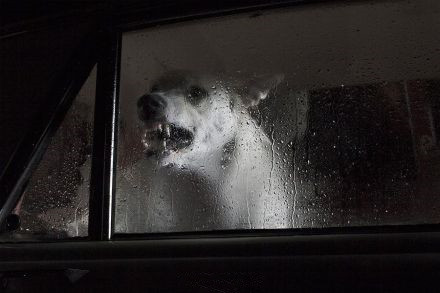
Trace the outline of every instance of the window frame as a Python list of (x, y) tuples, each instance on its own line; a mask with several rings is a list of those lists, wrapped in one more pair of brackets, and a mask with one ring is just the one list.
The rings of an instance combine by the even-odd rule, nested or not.
[(49, 143), (51, 138), (59, 127), (78, 93), (89, 75), (95, 64), (99, 49), (99, 42), (95, 42), (101, 37), (96, 29), (92, 29), (83, 39), (79, 48), (77, 48), (72, 57), (67, 63), (62, 73), (56, 77), (55, 87), (51, 89), (46, 104), (42, 105), (40, 111), (33, 120), (32, 126), (25, 135), (16, 148), (3, 172), (0, 177), (0, 232), (4, 229), (4, 224), (7, 217), (16, 205), (25, 189), (29, 179), (37, 167)]
[[(377, 267), (384, 269), (405, 268), (409, 266), (440, 267), (440, 224), (355, 227), (267, 230), (248, 230), (172, 233), (113, 234), (114, 189), (115, 183), (114, 173), (117, 153), (117, 126), (119, 91), (121, 40), (123, 33), (162, 24), (183, 22), (190, 20), (248, 12), (258, 13), (262, 10), (299, 5), (312, 5), (318, 2), (329, 2), (333, 0), (248, 1), (230, 1), (222, 4), (191, 0), (182, 2), (119, 4), (113, 4), (101, 11), (103, 18), (83, 44), (87, 44), (72, 61), (83, 60), (78, 69), (60, 78), (60, 87), (53, 91), (54, 108), (45, 116), (42, 123), (23, 142), (7, 170), (0, 178), (1, 194), (8, 194), (8, 205), (2, 205), (1, 215), (11, 211), (32, 171), (40, 160), (50, 137), (54, 133), (93, 66), (97, 61), (97, 73), (89, 217), (89, 234), (87, 238), (46, 241), (41, 243), (0, 243), (0, 270), (90, 268), (133, 265), (145, 268), (166, 269), (175, 266), (182, 269), (194, 268), (199, 269), (227, 269), (231, 267), (244, 269), (255, 267), (273, 269), (286, 268), (296, 270), (317, 265), (324, 269), (345, 268), (350, 264), (359, 269)], [(95, 52), (85, 56), (83, 52)]]

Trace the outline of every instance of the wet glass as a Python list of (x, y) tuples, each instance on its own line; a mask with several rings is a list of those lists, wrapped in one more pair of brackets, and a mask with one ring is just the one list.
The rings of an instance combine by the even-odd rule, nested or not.
[(11, 233), (0, 234), (0, 240), (19, 241), (49, 239), (59, 239), (75, 237), (83, 237), (88, 235), (88, 215), (93, 127), (94, 104), (96, 77), (96, 67), (90, 75), (72, 104), (60, 126), (52, 138), (37, 168), (32, 175), (24, 192), (13, 213), (18, 215), (20, 219), (20, 227)]
[(115, 233), (146, 233), (246, 229), (274, 229), (423, 224), (440, 222), (440, 147), (438, 139), (440, 124), (440, 3), (432, 0), (417, 1), (383, 1), (308, 5), (166, 25), (125, 33), (122, 42), (119, 128), (116, 178)]

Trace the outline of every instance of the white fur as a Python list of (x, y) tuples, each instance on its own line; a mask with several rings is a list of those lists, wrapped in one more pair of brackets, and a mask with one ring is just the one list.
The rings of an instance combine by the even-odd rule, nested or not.
[[(132, 193), (129, 201), (134, 204), (125, 206), (124, 219), (117, 220), (116, 223), (125, 221), (125, 225), (116, 226), (117, 230), (128, 232), (160, 232), (193, 230), (265, 228), (288, 228), (290, 221), (287, 200), (282, 187), (281, 179), (274, 165), (272, 141), (250, 116), (247, 107), (256, 104), (268, 95), (269, 87), (260, 90), (252, 87), (253, 97), (240, 95), (226, 84), (204, 78), (196, 81), (210, 92), (208, 96), (197, 105), (191, 105), (185, 96), (185, 91), (178, 88), (156, 93), (166, 100), (165, 121), (193, 131), (194, 139), (191, 146), (157, 159), (142, 159), (132, 167), (132, 178), (138, 177), (142, 179), (136, 192)], [(231, 98), (234, 105), (230, 106)]]

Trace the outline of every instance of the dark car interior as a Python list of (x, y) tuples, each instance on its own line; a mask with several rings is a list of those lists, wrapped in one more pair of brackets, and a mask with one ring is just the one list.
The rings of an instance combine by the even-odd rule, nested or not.
[[(0, 292), (373, 292), (438, 292), (440, 271), (440, 5), (434, 0), (387, 0), (171, 1), (0, 1)], [(239, 98), (267, 86), (267, 90), (257, 105), (232, 113), (246, 122), (237, 125), (238, 129), (264, 138), (248, 144), (240, 151), (241, 136), (224, 146), (220, 173), (235, 172), (230, 184), (212, 186), (208, 174), (210, 161), (204, 162), (201, 172), (186, 173), (187, 164), (174, 172), (175, 161), (156, 171), (161, 162), (198, 148), (196, 130), (202, 131), (212, 109), (202, 102), (189, 102), (168, 116), (191, 109), (192, 113), (182, 124), (200, 114), (204, 122), (186, 132), (175, 123), (147, 124), (139, 118), (152, 113), (139, 106), (141, 101), (169, 93), (153, 84), (164, 73), (176, 69), (208, 71), (228, 86), (190, 87), (189, 98), (211, 98), (210, 103), (220, 103), (213, 113), (233, 109), (241, 100), (223, 105), (218, 97), (237, 90)], [(245, 156), (262, 140), (263, 150), (249, 160)], [(270, 194), (262, 201), (256, 194), (261, 181)], [(233, 192), (247, 194), (242, 201), (228, 199), (230, 185)], [(278, 73), (276, 82), (260, 82), (269, 73)], [(267, 168), (268, 175), (257, 177), (252, 171)], [(246, 183), (246, 188), (233, 189), (237, 178)], [(200, 158), (199, 153), (190, 159), (188, 165)], [(168, 107), (178, 102), (166, 99)], [(229, 117), (219, 123), (228, 126)]]

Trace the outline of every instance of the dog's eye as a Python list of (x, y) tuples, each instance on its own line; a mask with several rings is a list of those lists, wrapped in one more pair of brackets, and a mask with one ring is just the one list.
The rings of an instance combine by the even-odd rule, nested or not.
[(153, 85), (152, 89), (151, 87), (151, 92), (155, 92), (159, 91), (159, 87), (157, 85)]
[(195, 86), (193, 86), (189, 88), (188, 95), (188, 100), (193, 104), (198, 104), (203, 98), (207, 96), (207, 93), (205, 89)]

